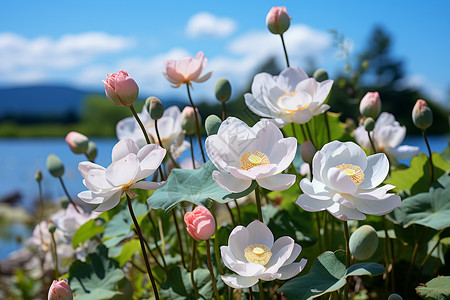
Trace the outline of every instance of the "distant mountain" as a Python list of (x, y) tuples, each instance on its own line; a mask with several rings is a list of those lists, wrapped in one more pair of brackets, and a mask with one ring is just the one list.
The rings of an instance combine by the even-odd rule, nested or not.
[[(84, 99), (89, 95), (96, 94), (104, 95), (104, 92), (92, 91), (86, 91), (64, 86), (59, 86), (44, 85), (40, 86), (32, 86), (8, 88), (0, 88), (0, 118), (6, 115), (30, 115), (55, 114), (71, 112), (79, 115), (82, 109)], [(184, 106), (184, 102), (179, 99), (173, 98), (164, 98), (163, 103), (165, 107), (176, 105), (182, 108)]]

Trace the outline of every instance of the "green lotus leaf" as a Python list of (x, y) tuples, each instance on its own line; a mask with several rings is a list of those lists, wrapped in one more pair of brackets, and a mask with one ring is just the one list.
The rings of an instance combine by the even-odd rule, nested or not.
[(249, 188), (243, 192), (239, 193), (231, 193), (219, 186), (212, 178), (212, 172), (216, 169), (212, 162), (207, 162), (199, 169), (192, 170), (180, 169), (176, 169), (172, 170), (164, 187), (158, 189), (147, 201), (149, 206), (153, 209), (163, 209), (167, 212), (184, 200), (197, 205), (201, 205), (208, 207), (212, 204), (211, 200), (221, 203), (225, 203), (237, 198), (245, 196), (254, 190), (257, 184), (254, 181)]

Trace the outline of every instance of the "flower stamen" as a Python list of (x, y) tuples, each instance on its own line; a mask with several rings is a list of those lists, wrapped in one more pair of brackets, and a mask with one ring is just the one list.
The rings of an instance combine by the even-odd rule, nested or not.
[(271, 251), (270, 250), (267, 246), (258, 244), (254, 244), (247, 247), (244, 251), (244, 255), (249, 263), (256, 263), (262, 265), (266, 265), (270, 259), (272, 255)]
[(248, 170), (256, 166), (270, 164), (270, 162), (267, 156), (263, 153), (259, 151), (254, 150), (250, 150), (252, 151), (247, 152), (241, 156), (240, 160), (241, 164), (242, 164), (241, 169)]
[(364, 174), (360, 167), (349, 164), (342, 164), (338, 166), (335, 167), (339, 169), (351, 178), (352, 181), (356, 184), (357, 184), (361, 183), (364, 179)]

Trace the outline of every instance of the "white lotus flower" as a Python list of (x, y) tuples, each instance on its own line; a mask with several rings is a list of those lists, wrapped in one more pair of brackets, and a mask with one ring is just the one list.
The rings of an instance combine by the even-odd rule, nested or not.
[(211, 135), (205, 140), (206, 151), (210, 159), (219, 170), (212, 173), (213, 179), (223, 188), (231, 192), (241, 192), (249, 188), (253, 180), (256, 180), (259, 185), (266, 189), (279, 191), (287, 189), (294, 183), (296, 179), (295, 175), (289, 174), (278, 174), (287, 168), (294, 158), (297, 147), (297, 141), (294, 137), (283, 138), (280, 129), (269, 120), (262, 120), (258, 122), (251, 128), (245, 122), (233, 117), (228, 117), (220, 126), (216, 135)]
[(70, 202), (67, 208), (59, 211), (51, 216), (51, 221), (55, 224), (56, 228), (60, 230), (68, 240), (72, 239), (79, 227), (91, 219), (97, 218), (101, 214), (97, 212), (86, 213), (81, 209), (81, 213), (77, 211), (73, 205)]
[(393, 189), (394, 185), (386, 185), (378, 187), (388, 174), (389, 162), (385, 154), (379, 153), (367, 157), (362, 148), (352, 142), (345, 142), (333, 141), (323, 146), (321, 150), (316, 153), (313, 159), (313, 180), (304, 179), (299, 183), (304, 194), (300, 195), (296, 203), (305, 210), (314, 212), (326, 210), (338, 219), (345, 220), (362, 220), (366, 218), (365, 214), (376, 215), (384, 215), (401, 205), (401, 200), (398, 195), (387, 193), (387, 191)]
[(156, 144), (147, 145), (139, 149), (137, 145), (133, 140), (127, 138), (118, 142), (114, 147), (112, 153), (112, 164), (106, 168), (90, 162), (83, 162), (79, 164), (79, 171), (84, 178), (83, 183), (90, 190), (79, 193), (78, 197), (85, 202), (91, 204), (100, 204), (94, 211), (106, 211), (116, 206), (120, 200), (122, 192), (126, 192), (129, 197), (132, 198), (138, 196), (131, 189), (136, 188), (140, 189), (153, 190), (163, 186), (166, 182), (159, 182), (141, 181), (154, 173), (154, 172), (160, 165), (167, 151)]
[[(407, 159), (419, 154), (420, 150), (419, 147), (414, 146), (402, 145), (400, 146), (404, 139), (406, 134), (406, 127), (399, 124), (395, 119), (394, 115), (383, 111), (377, 119), (375, 125), (374, 130), (370, 133), (377, 152), (385, 152), (391, 157), (398, 159)], [(371, 144), (364, 126), (360, 126), (354, 130), (354, 136), (357, 142), (364, 148), (371, 149)]]
[(245, 103), (254, 113), (260, 116), (273, 119), (280, 128), (289, 123), (296, 123), (303, 124), (309, 121), (315, 115), (321, 114), (330, 108), (327, 104), (323, 104), (332, 88), (333, 80), (326, 80), (320, 83), (313, 78), (308, 78), (308, 76), (301, 68), (287, 68), (280, 73), (279, 76), (273, 76), (267, 73), (260, 73), (255, 76), (252, 85), (252, 93), (245, 94)]
[(238, 275), (222, 276), (222, 280), (229, 286), (235, 288), (247, 288), (257, 284), (259, 280), (271, 281), (276, 279), (285, 280), (293, 277), (302, 271), (308, 261), (302, 258), (299, 262), (294, 262), (297, 258), (302, 250), (301, 246), (295, 243), (293, 239), (287, 236), (283, 236), (275, 241), (272, 233), (268, 227), (262, 222), (255, 220), (246, 227), (240, 226), (235, 227), (231, 233), (228, 240), (228, 246), (221, 246), (221, 257), (227, 267)]
[[(158, 129), (163, 146), (165, 149), (169, 149), (174, 158), (178, 158), (181, 154), (184, 151), (190, 147), (190, 143), (184, 140), (185, 136), (182, 127), (182, 118), (180, 110), (177, 106), (171, 106), (165, 110), (162, 117), (158, 121)], [(126, 138), (130, 138), (136, 142), (140, 146), (146, 145), (146, 141), (142, 132), (142, 131), (134, 117), (128, 117), (118, 122), (116, 126), (116, 133), (119, 140)], [(154, 126), (155, 122), (151, 117), (145, 105), (143, 106), (142, 112), (138, 115), (145, 127), (153, 143), (159, 144)]]

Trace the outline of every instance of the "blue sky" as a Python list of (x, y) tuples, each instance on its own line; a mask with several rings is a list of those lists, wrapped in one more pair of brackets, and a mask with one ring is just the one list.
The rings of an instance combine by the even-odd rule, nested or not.
[(206, 97), (212, 99), (215, 81), (222, 77), (228, 77), (235, 90), (243, 89), (255, 74), (255, 68), (271, 55), (276, 55), (282, 67), (284, 59), (279, 38), (269, 33), (265, 25), (265, 17), (271, 7), (285, 5), (292, 18), (291, 28), (286, 34), (286, 42), (293, 66), (305, 67), (307, 57), (313, 57), (319, 67), (327, 69), (332, 77), (343, 69), (344, 61), (338, 58), (329, 30), (334, 29), (345, 35), (354, 56), (365, 46), (370, 33), (375, 25), (381, 25), (394, 37), (393, 54), (404, 61), (407, 73), (405, 84), (422, 87), (429, 98), (449, 105), (450, 78), (448, 69), (450, 62), (449, 18), (450, 2), (433, 0), (429, 1), (404, 0), (392, 1), (361, 1), (355, 0), (329, 1), (129, 1), (29, 1), (9, 1), (2, 4), (0, 17), (0, 87), (36, 84), (64, 84), (91, 90), (102, 90), (101, 80), (108, 74), (123, 69), (136, 79), (140, 87), (142, 96), (184, 96), (184, 91), (172, 88), (162, 74), (165, 60), (195, 55), (199, 51), (203, 51), (208, 59), (206, 71), (213, 70), (213, 76), (207, 83), (194, 85), (198, 97)]

